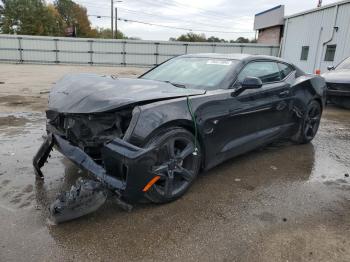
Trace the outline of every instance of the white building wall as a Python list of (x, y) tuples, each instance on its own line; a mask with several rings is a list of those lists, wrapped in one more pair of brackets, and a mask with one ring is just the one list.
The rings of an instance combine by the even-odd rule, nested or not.
[[(321, 72), (325, 72), (327, 67), (328, 66), (337, 64), (350, 55), (350, 1), (344, 1), (334, 4), (317, 9), (287, 17), (285, 21), (284, 38), (282, 42), (282, 51), (281, 56), (288, 61), (293, 63), (307, 72), (313, 73), (317, 69), (321, 69)], [(324, 58), (327, 45), (337, 44), (335, 57), (333, 62), (324, 61)], [(307, 61), (301, 61), (301, 54), (302, 46), (309, 46), (309, 53)], [(335, 20), (335, 26), (339, 28), (338, 31), (334, 31), (333, 39), (329, 43), (325, 44), (324, 43), (332, 38), (334, 24)]]

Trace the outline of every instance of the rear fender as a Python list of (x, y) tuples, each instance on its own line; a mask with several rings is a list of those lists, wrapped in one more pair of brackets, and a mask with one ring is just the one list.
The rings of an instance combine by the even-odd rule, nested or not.
[(305, 76), (298, 77), (295, 82), (291, 87), (292, 93), (294, 97), (294, 104), (293, 102), (294, 111), (297, 112), (297, 117), (301, 117), (306, 112), (307, 106), (311, 100), (315, 100), (320, 102), (321, 108), (324, 108), (326, 100), (326, 83), (323, 77), (318, 76), (314, 75), (303, 75)]

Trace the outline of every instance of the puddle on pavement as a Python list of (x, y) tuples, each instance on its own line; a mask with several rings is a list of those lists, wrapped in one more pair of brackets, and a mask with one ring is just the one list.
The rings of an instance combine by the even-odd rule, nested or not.
[[(227, 162), (208, 172), (208, 174), (219, 173), (219, 180), (225, 180), (234, 169), (240, 170), (240, 177), (257, 176), (249, 183), (243, 181), (239, 184), (244, 189), (253, 191), (260, 184), (272, 179), (282, 179), (308, 182), (317, 181), (325, 182), (327, 186), (338, 182), (345, 185), (350, 178), (345, 177), (349, 172), (350, 155), (348, 151), (349, 144), (343, 141), (342, 136), (349, 135), (350, 129), (346, 123), (334, 121), (334, 112), (326, 114), (332, 119), (324, 118), (317, 137), (312, 144), (298, 146), (287, 143), (278, 143)], [(42, 137), (44, 133), (45, 117), (43, 113), (27, 113), (5, 114), (1, 113), (0, 118), (0, 144), (1, 148), (0, 163), (0, 193), (2, 204), (14, 208), (32, 207), (38, 205), (46, 206), (55, 196), (57, 192), (68, 189), (79, 176), (86, 176), (86, 174), (73, 165), (56, 151), (53, 152), (48, 164), (44, 166), (43, 171), (45, 175), (45, 181), (35, 180), (31, 160), (42, 141)], [(264, 176), (258, 176), (262, 169), (271, 174), (269, 180)], [(338, 139), (329, 139), (330, 134), (334, 135)], [(215, 187), (215, 183), (207, 186), (208, 188)], [(251, 163), (257, 159), (259, 163)], [(295, 174), (290, 176), (287, 174)]]
[(45, 116), (41, 113), (21, 113), (9, 114), (0, 114), (0, 145), (1, 149), (0, 158), (0, 204), (11, 209), (34, 208), (47, 208), (47, 202), (51, 202), (59, 190), (66, 190), (69, 185), (77, 178), (75, 174), (80, 175), (78, 169), (56, 152), (53, 152), (49, 165), (43, 169), (46, 174), (45, 181), (36, 180), (34, 174), (31, 162), (33, 157), (43, 140), (42, 137), (44, 133), (45, 123)]
[[(98, 212), (72, 222), (53, 227), (46, 224), (47, 208), (58, 192), (69, 189), (78, 177), (87, 175), (55, 151), (47, 164), (42, 169), (45, 176), (45, 181), (35, 179), (31, 162), (34, 155), (42, 142), (45, 126), (44, 114), (34, 113), (0, 114), (0, 144), (1, 148), (0, 159), (0, 218), (2, 209), (9, 212), (20, 212), (29, 224), (36, 223), (35, 228), (42, 228), (42, 241), (54, 242), (65, 251), (90, 249), (100, 254), (99, 249), (118, 247), (114, 252), (124, 258), (128, 258), (128, 254), (146, 254), (151, 255), (150, 250), (158, 250), (159, 246), (167, 247), (174, 244), (175, 239), (182, 239), (203, 225), (203, 235), (208, 228), (223, 225), (234, 218), (236, 224), (246, 223), (254, 226), (258, 225), (287, 224), (298, 218), (302, 220), (306, 214), (316, 214), (331, 205), (335, 209), (341, 209), (349, 190), (350, 178), (344, 175), (350, 173), (350, 141), (343, 138), (350, 134), (349, 124), (337, 119), (347, 119), (332, 112), (326, 114), (316, 139), (308, 145), (294, 145), (290, 143), (278, 143), (226, 162), (200, 176), (186, 195), (181, 199), (171, 204), (159, 206), (147, 204), (138, 206), (130, 213), (121, 212), (110, 199)], [(177, 229), (170, 233), (163, 230), (170, 225)], [(151, 236), (156, 240), (145, 243), (143, 239)], [(135, 238), (136, 234), (142, 238)]]

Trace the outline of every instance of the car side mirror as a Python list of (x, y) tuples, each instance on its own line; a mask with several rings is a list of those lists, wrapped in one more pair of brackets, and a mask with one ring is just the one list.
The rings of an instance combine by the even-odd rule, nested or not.
[(327, 70), (330, 71), (335, 69), (335, 67), (333, 66), (327, 66)]
[(260, 79), (256, 77), (246, 77), (243, 81), (241, 85), (241, 88), (245, 90), (246, 89), (252, 89), (261, 88), (263, 84), (261, 80), (262, 79)]

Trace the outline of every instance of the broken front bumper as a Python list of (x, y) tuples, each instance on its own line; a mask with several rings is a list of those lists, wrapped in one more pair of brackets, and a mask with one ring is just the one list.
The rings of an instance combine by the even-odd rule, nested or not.
[(86, 170), (111, 189), (119, 192), (123, 198), (129, 202), (136, 202), (144, 196), (143, 190), (147, 183), (157, 175), (152, 172), (152, 167), (155, 165), (157, 157), (157, 149), (153, 148), (145, 149), (137, 147), (118, 138), (107, 144), (101, 150), (103, 166), (96, 163), (91, 157), (78, 147), (73, 145), (68, 141), (57, 135), (49, 133), (45, 140), (34, 157), (33, 162), (34, 168), (37, 175), (43, 178), (43, 175), (40, 169), (44, 165), (54, 146), (59, 151), (69, 159), (81, 168)]

